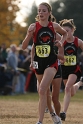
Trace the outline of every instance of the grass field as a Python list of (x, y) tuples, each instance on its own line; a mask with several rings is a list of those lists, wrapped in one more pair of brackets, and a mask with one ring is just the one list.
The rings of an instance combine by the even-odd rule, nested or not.
[[(28, 93), (25, 95), (8, 96), (0, 96), (0, 124), (36, 124), (36, 123), (38, 119), (38, 94), (36, 93)], [(71, 102), (67, 113), (67, 117), (65, 122), (62, 122), (62, 124), (83, 124), (83, 90), (79, 90), (77, 94), (71, 99)], [(49, 114), (50, 113), (45, 113), (45, 115), (44, 119), (43, 124), (53, 124), (53, 123)], [(63, 99), (64, 93), (60, 93), (60, 97), (61, 107), (63, 103)]]

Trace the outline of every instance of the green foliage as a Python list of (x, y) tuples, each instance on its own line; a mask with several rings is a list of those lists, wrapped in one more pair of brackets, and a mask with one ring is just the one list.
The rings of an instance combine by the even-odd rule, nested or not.
[[(74, 95), (76, 96), (71, 97), (71, 101), (76, 102), (76, 101), (79, 102), (83, 102), (83, 94), (82, 96), (83, 90), (78, 90), (78, 92)], [(64, 96), (64, 92), (62, 93), (60, 93), (60, 100), (63, 101)]]
[(0, 99), (3, 100), (12, 100), (16, 101), (14, 100), (19, 101), (19, 100), (22, 101), (38, 101), (39, 98), (38, 93), (29, 93), (28, 91), (28, 93), (24, 95), (19, 95), (21, 94), (17, 95), (19, 94), (15, 95), (11, 96), (12, 95), (4, 96), (0, 96)]
[[(13, 100), (20, 101), (18, 100), (25, 101), (38, 101), (39, 100), (39, 96), (38, 93), (34, 93), (28, 92), (28, 93), (24, 95), (22, 95), (18, 94), (20, 95), (9, 96), (11, 95), (7, 96), (0, 96), (0, 100)], [(79, 90), (74, 97), (71, 98), (71, 101), (76, 102), (76, 101), (79, 102), (79, 101), (83, 102), (83, 97), (82, 93), (83, 95), (83, 90)], [(64, 92), (62, 93), (60, 93), (60, 101), (63, 101), (64, 96)]]

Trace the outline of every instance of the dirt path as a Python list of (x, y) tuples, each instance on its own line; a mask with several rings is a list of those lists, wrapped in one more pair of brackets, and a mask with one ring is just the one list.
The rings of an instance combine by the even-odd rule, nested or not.
[[(0, 100), (0, 124), (35, 124), (37, 122), (38, 118), (38, 102), (17, 101), (16, 99), (16, 101), (12, 100), (13, 101), (7, 100), (8, 101), (4, 100)], [(75, 102), (71, 102), (71, 103), (68, 110), (67, 115), (66, 121), (62, 123), (65, 124), (83, 124), (83, 103), (79, 102), (81, 103)], [(53, 123), (49, 114), (50, 113), (46, 113), (45, 116), (43, 124), (53, 124)]]

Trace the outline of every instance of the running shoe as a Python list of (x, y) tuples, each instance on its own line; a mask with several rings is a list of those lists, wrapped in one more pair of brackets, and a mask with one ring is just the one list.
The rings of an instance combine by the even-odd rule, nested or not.
[(41, 122), (37, 122), (36, 124), (43, 124)]
[(54, 124), (62, 124), (61, 120), (55, 113), (51, 113), (52, 121), (53, 119)]
[(60, 115), (61, 120), (65, 121), (66, 117), (66, 116), (65, 112), (61, 112)]

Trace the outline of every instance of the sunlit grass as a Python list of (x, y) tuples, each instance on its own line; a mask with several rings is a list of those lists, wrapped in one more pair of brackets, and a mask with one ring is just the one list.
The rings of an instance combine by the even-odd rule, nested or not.
[[(79, 103), (79, 101), (83, 102), (83, 90), (78, 90), (76, 94), (71, 98), (71, 101), (75, 102), (74, 101), (76, 102), (77, 100)], [(63, 101), (64, 93), (65, 92), (61, 93), (60, 94), (60, 100)]]
[[(3, 100), (17, 100), (30, 101), (38, 101), (39, 98), (38, 93), (34, 93), (28, 92), (26, 94), (22, 95), (21, 94), (17, 95), (12, 95), (4, 96), (0, 96), (0, 99)], [(75, 96), (70, 99), (73, 101), (81, 101), (79, 100), (83, 101), (83, 90), (79, 90), (75, 95)], [(60, 101), (63, 101), (64, 93), (63, 91), (61, 94), (60, 92)]]
[(38, 93), (32, 93), (28, 92), (28, 93), (22, 95), (20, 94), (14, 95), (0, 96), (0, 99), (5, 100), (16, 100), (16, 101), (20, 100), (23, 101), (21, 100), (26, 101), (37, 101), (38, 99)]

